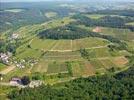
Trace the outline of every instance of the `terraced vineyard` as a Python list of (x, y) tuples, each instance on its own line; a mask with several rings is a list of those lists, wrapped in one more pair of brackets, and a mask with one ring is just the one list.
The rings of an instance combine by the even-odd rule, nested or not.
[[(113, 45), (120, 45), (117, 43), (115, 43), (106, 38), (99, 37), (98, 33), (100, 32), (100, 34), (104, 35), (108, 35), (113, 37), (117, 37), (120, 39), (124, 40), (133, 39), (133, 32), (132, 32), (128, 29), (106, 28), (108, 27), (88, 27), (85, 25), (74, 25), (75, 27), (71, 26), (70, 22), (71, 23), (77, 22), (76, 20), (71, 18), (72, 17), (67, 17), (60, 20), (56, 20), (41, 24), (40, 25), (26, 26), (19, 29), (14, 32), (15, 33), (19, 34), (19, 37), (21, 40), (22, 45), (21, 45), (17, 47), (15, 56), (12, 58), (19, 62), (25, 61), (26, 64), (23, 65), (27, 66), (23, 69), (16, 68), (12, 71), (8, 73), (4, 79), (4, 81), (8, 81), (11, 77), (16, 76), (21, 77), (22, 75), (26, 75), (32, 77), (37, 74), (41, 77), (42, 77), (46, 84), (47, 83), (52, 84), (61, 80), (61, 79), (65, 79), (69, 80), (74, 78), (91, 76), (97, 74), (102, 74), (110, 72), (110, 71), (113, 67), (115, 70), (119, 70), (124, 68), (127, 67), (128, 59), (125, 57), (132, 54), (127, 51), (128, 50), (121, 50), (117, 49), (111, 50), (110, 46)], [(89, 36), (80, 38), (72, 39), (59, 39), (43, 38), (43, 39), (38, 36), (42, 31), (49, 29), (49, 30), (53, 29), (59, 27), (59, 31), (61, 26), (62, 30), (66, 32), (67, 31), (68, 33), (70, 28), (73, 31), (77, 30), (78, 27), (84, 31), (85, 29), (85, 32), (91, 32), (93, 31), (95, 33), (89, 33)], [(104, 17), (106, 15), (86, 15), (88, 18), (97, 19)], [(81, 51), (81, 49), (85, 49), (87, 54), (85, 59), (82, 55), (80, 51)], [(35, 59), (35, 64), (31, 64), (30, 61), (34, 61)], [(92, 34), (96, 34), (98, 36), (92, 36)], [(130, 36), (127, 39), (126, 36)]]

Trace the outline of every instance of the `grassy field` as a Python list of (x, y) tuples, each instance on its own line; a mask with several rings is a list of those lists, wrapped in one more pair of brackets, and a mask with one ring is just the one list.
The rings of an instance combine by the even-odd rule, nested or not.
[(0, 71), (1, 71), (6, 68), (6, 65), (2, 63), (0, 63)]

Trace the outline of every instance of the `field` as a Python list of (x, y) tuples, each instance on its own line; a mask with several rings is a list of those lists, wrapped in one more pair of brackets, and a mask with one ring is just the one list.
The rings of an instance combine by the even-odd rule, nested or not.
[(24, 9), (6, 9), (8, 10), (4, 10), (4, 11), (16, 13), (24, 11)]
[(1, 72), (4, 68), (5, 70), (6, 65), (5, 65), (1, 63), (0, 64), (0, 70)]
[(134, 38), (134, 33), (133, 35), (134, 32), (131, 32), (131, 31), (127, 29), (123, 29), (113, 28), (101, 27), (101, 33), (106, 35), (110, 35), (114, 37), (116, 37), (123, 40), (133, 40)]
[[(111, 42), (105, 39), (94, 37), (90, 37), (72, 40), (60, 39), (61, 40), (45, 39), (41, 39), (38, 37), (38, 33), (42, 30), (54, 28), (61, 26), (67, 25), (70, 23), (75, 21), (76, 20), (69, 18), (71, 17), (64, 17), (66, 18), (51, 21), (38, 25), (28, 25), (19, 29), (13, 32), (16, 34), (19, 34), (19, 38), (21, 39), (22, 44), (18, 47), (16, 51), (16, 55), (14, 57), (15, 60), (19, 62), (22, 60), (26, 60), (26, 66), (23, 70), (17, 67), (13, 70), (6, 74), (5, 78), (4, 76), (4, 81), (9, 81), (11, 77), (16, 76), (20, 77), (26, 75), (30, 76), (31, 77), (37, 73), (42, 76), (42, 74), (44, 78), (45, 75), (44, 81), (47, 83), (54, 83), (56, 82), (74, 79), (78, 77), (86, 77), (97, 74), (103, 74), (109, 72), (109, 69), (113, 68), (124, 68), (126, 65), (128, 61), (124, 56), (130, 55), (129, 54), (126, 50), (118, 51), (119, 50), (111, 51), (108, 47), (109, 44), (113, 44)], [(130, 30), (126, 30), (102, 27), (87, 27), (83, 25), (78, 25), (77, 27), (83, 28), (83, 29), (91, 31), (98, 28), (103, 34), (106, 34), (114, 36), (120, 36), (119, 38), (125, 39), (123, 38), (127, 33), (131, 34)], [(81, 48), (85, 48), (88, 51), (89, 55), (89, 59), (84, 59), (81, 54), (80, 51)], [(37, 60), (36, 65), (32, 66), (27, 63), (27, 60), (34, 60), (32, 59)], [(94, 15), (89, 16), (93, 18), (99, 18), (104, 16)], [(121, 34), (125, 34), (123, 35), (117, 35), (117, 33)], [(131, 38), (133, 37), (129, 37), (129, 39)], [(131, 45), (128, 46), (132, 46), (132, 43)], [(128, 44), (130, 43), (129, 41)], [(58, 77), (63, 77), (61, 78)]]
[(62, 73), (68, 73), (68, 69), (65, 63), (63, 62), (53, 62), (49, 64), (48, 67), (47, 71), (47, 75), (50, 75)]
[(105, 15), (100, 14), (102, 15), (99, 14), (90, 14), (92, 15), (87, 14), (86, 16), (93, 19), (98, 19), (102, 17), (107, 16)]
[(55, 12), (49, 12), (45, 13), (45, 16), (49, 18), (51, 18), (57, 16), (57, 13)]
[(134, 22), (130, 22), (130, 23), (125, 24), (127, 25), (133, 25), (134, 27)]

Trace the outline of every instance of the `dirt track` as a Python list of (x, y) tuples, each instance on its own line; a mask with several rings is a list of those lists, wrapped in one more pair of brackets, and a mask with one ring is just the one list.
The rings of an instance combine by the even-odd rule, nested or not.
[(4, 74), (4, 75), (8, 73), (14, 69), (16, 67), (12, 65), (13, 66), (8, 66), (5, 70), (1, 71), (0, 74)]

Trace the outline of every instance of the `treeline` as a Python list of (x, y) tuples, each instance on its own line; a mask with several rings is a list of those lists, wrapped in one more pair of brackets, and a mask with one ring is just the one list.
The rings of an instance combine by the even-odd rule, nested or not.
[(125, 16), (134, 17), (134, 10), (100, 10), (96, 11), (87, 13), (90, 14), (100, 14), (113, 15)]
[(89, 18), (82, 14), (77, 14), (72, 17), (73, 18), (77, 20), (78, 21), (74, 24), (79, 24), (77, 25), (82, 24), (83, 24), (90, 27), (98, 26), (107, 27), (116, 28), (120, 28), (131, 29), (129, 30), (134, 31), (134, 26), (130, 25), (126, 25), (126, 23), (133, 22), (134, 20), (134, 18), (128, 17), (113, 16), (105, 16), (101, 18), (97, 19), (93, 19)]
[(116, 75), (112, 75), (96, 76), (91, 77), (87, 78), (80, 78), (70, 82), (57, 84), (53, 86), (43, 86), (36, 88), (27, 88), (19, 90), (12, 91), (9, 95), (9, 98), (12, 100), (133, 100), (134, 96), (133, 94), (134, 92), (134, 67), (130, 67), (127, 71), (122, 72)]

